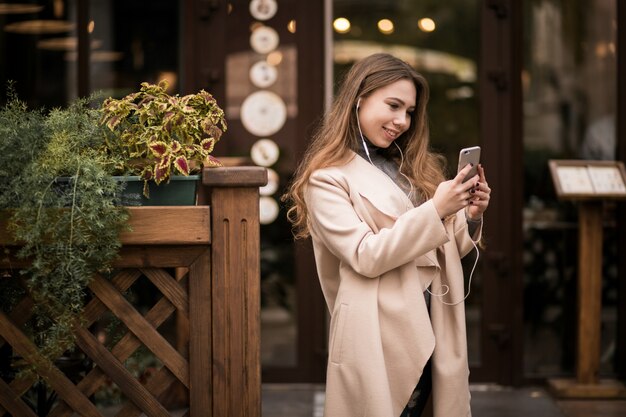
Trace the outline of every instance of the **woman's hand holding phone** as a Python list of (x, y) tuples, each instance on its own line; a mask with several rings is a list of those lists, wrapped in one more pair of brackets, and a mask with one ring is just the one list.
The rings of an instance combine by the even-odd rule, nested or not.
[(468, 203), (467, 210), (467, 214), (470, 219), (479, 220), (489, 205), (491, 190), (487, 183), (484, 169), (480, 163), (477, 167), (478, 169), (478, 180), (475, 187), (470, 191), (471, 197)]
[(442, 219), (469, 205), (476, 192), (471, 192), (471, 190), (476, 188), (480, 178), (478, 174), (471, 177), (464, 182), (466, 177), (474, 167), (470, 163), (463, 167), (453, 179), (440, 183), (436, 190), (432, 200), (439, 215)]

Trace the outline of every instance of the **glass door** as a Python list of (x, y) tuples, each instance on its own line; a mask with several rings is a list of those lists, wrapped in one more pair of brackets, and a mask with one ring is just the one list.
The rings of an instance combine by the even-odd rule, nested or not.
[[(523, 113), (524, 133), (523, 141), (524, 149), (523, 267), (524, 293), (524, 376), (531, 378), (574, 374), (576, 361), (578, 234), (577, 205), (557, 200), (551, 182), (547, 160), (552, 159), (616, 160), (617, 64), (617, 0), (577, 1), (573, 2), (534, 0), (525, 2), (524, 13)], [(610, 203), (605, 205), (604, 220), (602, 311), (602, 331), (600, 370), (601, 375), (613, 375), (616, 371), (617, 318), (619, 285), (618, 266), (620, 250), (617, 222), (619, 206)]]

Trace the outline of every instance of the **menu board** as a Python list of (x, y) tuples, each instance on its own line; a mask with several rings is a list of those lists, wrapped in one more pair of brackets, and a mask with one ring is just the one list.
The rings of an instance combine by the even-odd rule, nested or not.
[(626, 199), (626, 172), (624, 168), (624, 164), (620, 161), (562, 160), (549, 160), (552, 177), (558, 197), (564, 199)]

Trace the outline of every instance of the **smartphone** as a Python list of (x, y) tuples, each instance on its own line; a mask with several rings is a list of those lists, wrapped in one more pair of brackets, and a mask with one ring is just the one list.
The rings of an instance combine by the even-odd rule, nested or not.
[(477, 174), (477, 167), (480, 161), (480, 154), (481, 150), (480, 146), (474, 146), (472, 147), (464, 148), (460, 150), (459, 156), (457, 173), (460, 171), (469, 163), (473, 164), (472, 168), (463, 181), (464, 182), (471, 178)]

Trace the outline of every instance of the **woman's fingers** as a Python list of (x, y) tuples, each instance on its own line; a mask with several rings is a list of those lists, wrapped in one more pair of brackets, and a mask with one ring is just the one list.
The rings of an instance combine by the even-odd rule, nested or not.
[(455, 182), (458, 184), (462, 184), (464, 179), (468, 175), (472, 168), (472, 164), (468, 164), (459, 171), (453, 180)]
[(473, 197), (469, 203), (470, 211), (470, 215), (473, 217), (480, 217), (487, 208), (489, 204), (491, 190), (487, 183), (484, 169), (481, 164), (477, 167), (478, 169), (478, 178), (476, 186), (473, 193)]

